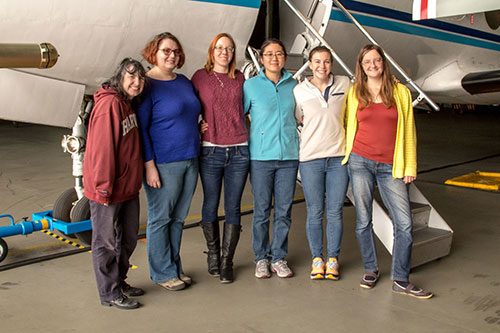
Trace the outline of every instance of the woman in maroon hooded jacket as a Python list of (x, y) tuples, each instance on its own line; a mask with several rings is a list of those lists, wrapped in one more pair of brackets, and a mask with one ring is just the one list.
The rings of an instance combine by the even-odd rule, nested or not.
[(145, 293), (142, 289), (130, 286), (125, 281), (129, 266), (129, 259), (136, 246), (139, 223), (139, 193), (141, 186), (143, 171), (143, 165), (140, 140), (135, 113), (131, 106), (131, 100), (142, 92), (144, 86), (145, 70), (139, 62), (127, 57), (122, 61), (113, 75), (94, 96), (95, 104), (90, 118), (83, 171), (85, 196), (89, 198), (92, 224), (92, 258), (101, 304), (107, 306), (114, 306), (121, 309), (131, 309), (139, 307), (139, 303), (127, 296), (139, 296)]

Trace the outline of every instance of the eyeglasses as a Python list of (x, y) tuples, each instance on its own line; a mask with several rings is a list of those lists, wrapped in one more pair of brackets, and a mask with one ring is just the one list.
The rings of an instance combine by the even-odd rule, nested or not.
[(233, 53), (234, 51), (234, 47), (227, 47), (219, 46), (215, 46), (214, 49), (220, 54), (224, 52), (222, 51), (226, 51), (228, 53)]
[(382, 58), (375, 58), (377, 59), (370, 60), (366, 60), (362, 61), (362, 65), (364, 66), (368, 66), (372, 64), (381, 64), (382, 62)]
[(173, 50), (169, 48), (165, 48), (167, 49), (159, 49), (159, 51), (162, 51), (166, 57), (169, 57), (172, 52), (173, 52), (176, 57), (180, 56), (182, 53), (180, 49), (175, 49)]
[(280, 59), (286, 56), (284, 52), (278, 52), (272, 53), (274, 52), (269, 52), (267, 53), (262, 54), (262, 56), (268, 59), (271, 59), (276, 56), (276, 57)]

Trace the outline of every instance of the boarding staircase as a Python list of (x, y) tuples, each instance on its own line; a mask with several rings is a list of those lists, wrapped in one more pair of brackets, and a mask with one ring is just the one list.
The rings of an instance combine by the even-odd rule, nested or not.
[[(451, 246), (453, 231), (430, 203), (419, 190), (414, 183), (408, 185), (413, 224), (413, 242), (411, 264), (412, 268), (440, 258), (449, 254)], [(375, 198), (373, 204), (373, 211), (372, 215), (373, 227), (375, 234), (389, 252), (392, 253), (394, 234), (393, 225), (387, 209), (383, 205), (379, 194), (375, 192)], [(355, 205), (352, 189), (349, 188), (347, 196), (351, 202)]]
[[(339, 0), (313, 0), (306, 17), (288, 0), (282, 0), (287, 5), (306, 27), (305, 32), (298, 35), (291, 48), (288, 62), (292, 65), (291, 71), (296, 79), (300, 79), (302, 74), (308, 67), (307, 59), (310, 50), (320, 44), (329, 48), (334, 58), (352, 80), (354, 79), (354, 74), (336, 53), (323, 37), (329, 22), (332, 9), (334, 4), (337, 10), (341, 10), (350, 21), (355, 24), (371, 43), (379, 45), (364, 28), (357, 21), (352, 14), (343, 7)], [(453, 235), (453, 231), (435, 209), (417, 188), (415, 184), (408, 185), (413, 221), (413, 242), (411, 268), (440, 258), (449, 254)], [(374, 231), (387, 250), (392, 254), (394, 232), (391, 219), (378, 194), (376, 194), (373, 204), (373, 214), (372, 218)], [(439, 110), (438, 106), (421, 90), (395, 61), (386, 53), (387, 58), (407, 83), (419, 94), (413, 103), (414, 106), (424, 100), (435, 110)], [(347, 196), (352, 203), (356, 204), (350, 187)], [(248, 48), (249, 53), (254, 56), (254, 50)], [(296, 64), (299, 58), (299, 65)]]

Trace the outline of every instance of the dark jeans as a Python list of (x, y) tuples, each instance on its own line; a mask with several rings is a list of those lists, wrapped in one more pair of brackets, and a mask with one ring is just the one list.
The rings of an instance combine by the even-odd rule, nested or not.
[(249, 168), (249, 151), (248, 146), (235, 146), (231, 147), (203, 147), (200, 162), (200, 176), (203, 187), (203, 191), (204, 195), (202, 211), (202, 221), (209, 222), (217, 221), (217, 215), (221, 193), (222, 183), (224, 179), (224, 200), (225, 222), (229, 224), (241, 224), (241, 216), (240, 207), (242, 194), (245, 186)]
[(118, 297), (121, 292), (121, 287), (126, 280), (129, 267), (129, 259), (136, 247), (139, 224), (139, 197), (123, 202), (111, 204), (106, 206), (90, 200), (90, 207), (92, 223), (92, 260), (99, 294), (101, 301), (109, 301)]

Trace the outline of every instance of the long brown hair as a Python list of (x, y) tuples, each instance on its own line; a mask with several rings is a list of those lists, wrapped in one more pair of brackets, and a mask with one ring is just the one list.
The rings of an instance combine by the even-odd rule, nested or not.
[(181, 68), (185, 61), (185, 54), (182, 46), (179, 41), (174, 35), (169, 32), (164, 32), (155, 36), (152, 40), (147, 43), (145, 47), (141, 52), (141, 54), (148, 63), (155, 66), (157, 65), (156, 57), (157, 51), (158, 53), (160, 43), (165, 39), (170, 39), (176, 43), (181, 53), (179, 56), (179, 60), (176, 68)]
[(236, 70), (236, 46), (234, 40), (230, 34), (226, 33), (218, 33), (212, 40), (209, 46), (208, 50), (207, 59), (206, 63), (204, 67), (207, 73), (210, 74), (213, 69), (215, 60), (214, 57), (214, 51), (217, 41), (221, 38), (225, 37), (229, 39), (233, 45), (234, 50), (232, 54), (232, 58), (229, 64), (228, 73), (228, 77), (235, 80), (236, 74), (235, 76)]
[(361, 110), (365, 108), (373, 103), (372, 97), (367, 88), (367, 76), (364, 71), (362, 64), (363, 59), (366, 54), (372, 50), (376, 50), (381, 56), (383, 69), (382, 74), (382, 84), (380, 92), (380, 96), (384, 105), (389, 108), (397, 106), (394, 97), (394, 93), (395, 83), (390, 72), (389, 64), (382, 49), (378, 46), (373, 44), (367, 44), (360, 51), (357, 58), (355, 79), (356, 95), (358, 99)]

